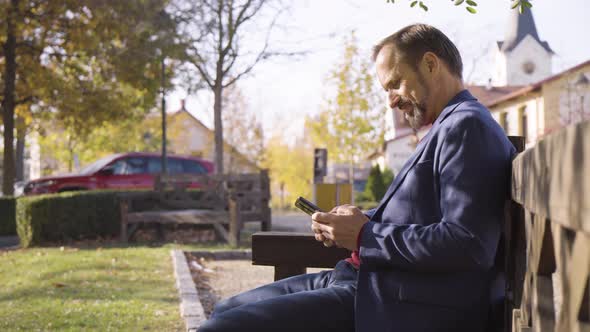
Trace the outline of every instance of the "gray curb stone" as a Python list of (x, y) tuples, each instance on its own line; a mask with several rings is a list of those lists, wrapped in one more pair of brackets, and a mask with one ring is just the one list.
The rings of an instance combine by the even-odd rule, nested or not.
[(176, 286), (179, 292), (180, 304), (180, 312), (185, 322), (186, 330), (188, 332), (196, 332), (197, 328), (206, 320), (206, 317), (201, 303), (184, 254), (182, 250), (172, 250), (171, 253), (174, 269), (174, 273), (176, 280)]
[(223, 260), (251, 260), (252, 254), (250, 249), (246, 249), (242, 250), (230, 250), (208, 251), (193, 251), (187, 252), (196, 257), (201, 257), (206, 259)]

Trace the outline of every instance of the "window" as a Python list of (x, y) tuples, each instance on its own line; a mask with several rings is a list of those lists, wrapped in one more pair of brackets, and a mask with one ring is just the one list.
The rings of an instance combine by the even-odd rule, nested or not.
[[(167, 158), (167, 174), (180, 174), (184, 173), (197, 174), (203, 174), (207, 173), (205, 168), (197, 161), (174, 158)], [(149, 174), (157, 174), (161, 173), (161, 158), (157, 157), (150, 157), (148, 161), (147, 169)]]
[(182, 160), (174, 158), (169, 158), (167, 161), (167, 170), (168, 174), (179, 174), (184, 173), (183, 170)]
[(501, 112), (499, 115), (499, 123), (502, 128), (503, 128), (506, 133), (508, 132), (507, 123), (507, 113), (505, 112)]
[(203, 174), (207, 173), (205, 168), (198, 162), (193, 160), (182, 160), (183, 167), (184, 173), (195, 174)]
[(125, 169), (126, 163), (125, 159), (122, 159), (118, 160), (114, 163), (106, 167), (106, 168), (111, 169), (113, 170), (112, 174), (115, 175), (124, 175), (125, 173)]
[(130, 175), (147, 173), (147, 158), (139, 157), (132, 157), (130, 158), (126, 158), (125, 161), (126, 166), (124, 174)]
[(161, 173), (162, 165), (162, 159), (157, 157), (150, 157), (148, 160), (148, 173), (153, 174), (157, 174)]
[(519, 108), (519, 130), (518, 134), (524, 137), (525, 142), (527, 142), (527, 137), (528, 125), (527, 121), (528, 121), (527, 117), (526, 106), (523, 106)]

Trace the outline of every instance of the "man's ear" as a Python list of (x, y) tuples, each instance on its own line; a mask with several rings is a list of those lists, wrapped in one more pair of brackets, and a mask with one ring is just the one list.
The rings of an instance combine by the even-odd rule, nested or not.
[(426, 72), (432, 74), (436, 74), (439, 72), (440, 68), (440, 61), (439, 59), (434, 53), (430, 52), (426, 52), (423, 57), (422, 60), (422, 64), (425, 71)]

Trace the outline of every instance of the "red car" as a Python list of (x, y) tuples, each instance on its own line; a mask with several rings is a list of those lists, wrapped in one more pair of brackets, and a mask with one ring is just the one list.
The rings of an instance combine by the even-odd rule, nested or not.
[[(109, 156), (98, 160), (82, 169), (79, 174), (46, 177), (30, 181), (24, 186), (24, 194), (29, 195), (64, 192), (69, 191), (101, 189), (148, 189), (154, 187), (155, 176), (161, 172), (161, 155), (154, 153), (123, 153)], [(174, 156), (167, 156), (167, 174), (213, 174), (214, 166), (212, 162), (192, 157)]]

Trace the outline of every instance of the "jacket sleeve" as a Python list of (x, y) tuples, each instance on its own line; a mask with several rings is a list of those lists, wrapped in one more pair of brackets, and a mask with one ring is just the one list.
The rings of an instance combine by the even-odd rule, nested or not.
[(479, 270), (489, 269), (493, 264), (500, 234), (508, 183), (512, 147), (507, 140), (503, 141), (501, 136), (479, 118), (466, 118), (455, 122), (445, 137), (439, 151), (439, 162), (434, 165), (436, 175), (433, 180), (439, 182), (439, 195), (442, 219), (438, 222), (428, 225), (414, 224), (411, 220), (406, 224), (398, 224), (369, 221), (362, 230), (360, 249), (360, 257), (363, 265), (368, 268), (392, 268), (419, 271), (436, 271)]

